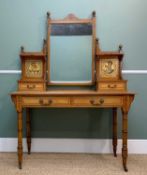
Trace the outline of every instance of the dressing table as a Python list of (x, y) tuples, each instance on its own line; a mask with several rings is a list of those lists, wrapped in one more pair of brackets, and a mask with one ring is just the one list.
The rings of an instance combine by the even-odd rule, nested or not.
[[(18, 82), (18, 91), (11, 93), (11, 97), (15, 105), (18, 117), (18, 163), (20, 170), (22, 167), (23, 154), (22, 135), (22, 127), (23, 129), (22, 115), (23, 109), (26, 109), (26, 120), (27, 140), (28, 154), (31, 154), (31, 129), (30, 125), (31, 121), (30, 112), (30, 108), (75, 108), (112, 108), (113, 118), (113, 137), (112, 139), (113, 151), (115, 158), (117, 155), (117, 108), (120, 108), (122, 112), (122, 162), (124, 170), (128, 172), (127, 165), (128, 150), (127, 146), (128, 126), (128, 114), (131, 104), (133, 101), (135, 94), (127, 90), (127, 81), (122, 79), (121, 70), (121, 64), (123, 57), (122, 46), (119, 46), (118, 51), (106, 52), (100, 50), (98, 38), (96, 40), (96, 15), (94, 11), (92, 14), (92, 18), (88, 19), (80, 19), (71, 13), (65, 19), (51, 19), (50, 14), (47, 12), (47, 37), (44, 41), (42, 52), (26, 52), (22, 46), (20, 55), (22, 68), (22, 74), (21, 78)], [(91, 64), (90, 73), (86, 81), (56, 81), (53, 74), (56, 72), (56, 66), (51, 73), (52, 66), (54, 66), (53, 62), (55, 58), (54, 55), (55, 53), (51, 51), (52, 47), (52, 37), (55, 36), (61, 37), (62, 36), (82, 36), (80, 35), (91, 36)], [(81, 86), (94, 87), (92, 91), (90, 88), (87, 90), (67, 90), (53, 89), (52, 86)], [(59, 77), (64, 72), (64, 68), (58, 75)], [(81, 72), (86, 71), (81, 68)], [(70, 52), (71, 55), (75, 53), (74, 52)], [(89, 55), (87, 52), (85, 56)], [(65, 71), (66, 75), (69, 73)], [(86, 62), (82, 65), (85, 66)], [(65, 53), (65, 50), (61, 51)]]

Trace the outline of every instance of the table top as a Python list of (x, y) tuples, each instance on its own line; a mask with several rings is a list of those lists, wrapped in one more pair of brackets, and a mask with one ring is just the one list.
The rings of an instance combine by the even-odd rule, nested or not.
[(72, 95), (115, 95), (113, 96), (117, 95), (115, 96), (120, 95), (133, 95), (134, 97), (135, 93), (133, 92), (126, 91), (122, 92), (119, 91), (118, 93), (117, 91), (113, 92), (112, 91), (110, 92), (101, 92), (93, 90), (48, 90), (46, 91), (35, 91), (37, 92), (33, 91), (18, 91), (11, 93), (11, 96), (22, 95), (27, 96), (27, 95), (31, 96), (32, 94), (32, 96), (36, 95), (37, 96), (42, 95), (42, 96), (46, 95), (50, 95), (54, 96), (57, 95), (61, 96)]

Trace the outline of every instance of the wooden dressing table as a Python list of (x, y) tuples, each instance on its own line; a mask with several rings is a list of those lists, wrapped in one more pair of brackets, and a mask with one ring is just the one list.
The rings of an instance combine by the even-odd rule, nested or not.
[[(22, 64), (22, 78), (18, 82), (18, 91), (11, 94), (12, 99), (15, 105), (18, 116), (18, 162), (20, 170), (22, 166), (23, 149), (22, 140), (22, 130), (23, 126), (22, 120), (23, 116), (22, 115), (23, 109), (26, 109), (26, 119), (27, 139), (28, 155), (31, 151), (31, 145), (30, 112), (30, 108), (60, 108), (64, 107), (69, 108), (112, 108), (113, 116), (113, 137), (112, 141), (113, 147), (113, 151), (115, 158), (117, 155), (117, 108), (120, 108), (122, 112), (122, 159), (124, 170), (128, 172), (127, 165), (128, 150), (127, 146), (128, 126), (128, 113), (135, 94), (127, 91), (127, 81), (123, 80), (121, 74), (121, 63), (123, 56), (123, 54), (120, 46), (118, 51), (114, 52), (103, 52), (100, 50), (98, 41), (95, 37), (96, 34), (95, 29), (96, 25), (95, 12), (93, 12), (92, 19), (80, 19), (71, 14), (63, 20), (51, 20), (49, 13), (47, 18), (49, 27), (48, 28), (48, 33), (47, 42), (44, 42), (43, 50), (40, 52), (25, 52), (22, 47), (20, 55)], [(54, 90), (46, 89), (47, 86), (51, 86), (52, 84), (49, 73), (50, 57), (49, 55), (50, 51), (50, 42), (49, 38), (51, 34), (59, 34), (56, 28), (57, 26), (54, 26), (51, 31), (50, 25), (53, 24), (84, 24), (91, 24), (92, 28), (92, 38), (93, 42), (92, 53), (92, 81), (88, 84), (95, 86), (95, 90)], [(64, 26), (62, 26), (63, 31), (59, 30), (61, 34), (67, 34), (64, 30)], [(76, 27), (74, 28), (81, 27), (79, 31), (83, 31), (81, 26)], [(87, 28), (85, 32), (89, 31), (89, 27), (86, 26)], [(46, 69), (48, 70), (48, 74), (46, 76)], [(80, 85), (79, 83), (75, 83), (74, 85)], [(46, 61), (46, 57), (48, 58), (48, 62)], [(87, 84), (83, 83), (82, 85), (89, 85)], [(75, 28), (74, 33), (77, 30)], [(67, 82), (66, 86), (69, 85)], [(69, 84), (73, 85), (73, 83)]]

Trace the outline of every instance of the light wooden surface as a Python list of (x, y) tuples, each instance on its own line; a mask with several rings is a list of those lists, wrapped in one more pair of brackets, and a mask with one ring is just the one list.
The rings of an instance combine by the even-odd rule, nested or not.
[[(16, 108), (18, 115), (18, 158), (19, 168), (22, 168), (22, 158), (23, 154), (22, 137), (22, 127), (23, 129), (22, 122), (22, 112), (24, 108), (31, 108), (40, 107), (38, 108), (46, 107), (48, 108), (53, 107), (57, 108), (64, 107), (70, 107), (70, 108), (74, 107), (87, 108), (91, 107), (98, 108), (112, 108), (113, 110), (113, 146), (114, 156), (116, 156), (117, 140), (117, 121), (116, 123), (117, 117), (116, 108), (121, 108), (122, 110), (122, 158), (124, 170), (127, 171), (127, 158), (128, 154), (127, 145), (127, 137), (128, 123), (127, 125), (128, 112), (131, 104), (134, 98), (134, 93), (126, 92), (105, 92), (89, 91), (85, 91), (79, 90), (81, 91), (74, 90), (70, 91), (62, 90), (56, 90), (52, 91), (33, 92), (29, 91), (19, 91), (11, 94), (12, 99), (16, 107)], [(30, 117), (29, 110), (27, 110), (27, 136), (28, 152), (30, 155), (31, 145), (31, 132), (30, 121), (31, 123)]]
[(33, 92), (29, 91), (18, 91), (11, 93), (12, 96), (19, 95), (31, 95), (29, 96), (36, 95), (109, 95), (107, 96), (111, 95), (115, 96), (119, 95), (123, 95), (125, 96), (129, 95), (133, 95), (136, 93), (127, 91), (119, 92), (121, 91), (117, 92), (112, 92), (114, 91), (106, 92), (101, 92), (93, 90), (46, 90), (48, 91), (37, 92), (31, 91)]
[[(15, 105), (16, 110), (18, 114), (18, 160), (19, 168), (22, 168), (23, 152), (22, 138), (23, 128), (23, 124), (22, 119), (23, 109), (27, 108), (26, 117), (26, 126), (28, 151), (29, 155), (31, 151), (31, 119), (30, 108), (96, 108), (112, 108), (113, 118), (112, 126), (112, 130), (113, 138), (112, 139), (113, 151), (115, 158), (117, 154), (117, 108), (120, 108), (122, 112), (122, 162), (124, 170), (128, 171), (127, 167), (128, 147), (127, 149), (128, 126), (128, 114), (129, 110), (134, 98), (135, 94), (131, 92), (127, 91), (127, 81), (122, 79), (121, 70), (121, 64), (123, 56), (122, 50), (122, 46), (119, 46), (119, 50), (114, 52), (104, 52), (100, 49), (98, 40), (96, 40), (96, 24), (95, 11), (92, 14), (92, 19), (80, 19), (72, 14), (68, 15), (65, 19), (61, 20), (52, 20), (49, 13), (47, 14), (48, 18), (47, 44), (44, 40), (43, 48), (42, 52), (24, 52), (23, 46), (20, 55), (22, 63), (22, 75), (21, 79), (18, 83), (18, 91), (12, 93), (11, 97)], [(93, 42), (92, 47), (92, 82), (84, 85), (90, 84), (95, 86), (95, 90), (47, 90), (47, 85), (53, 85), (50, 81), (50, 38), (51, 30), (50, 25), (55, 24), (70, 24), (74, 23), (92, 23), (92, 38)], [(25, 63), (27, 59), (31, 62), (32, 58), (37, 61), (41, 60), (43, 65), (42, 72), (42, 77), (38, 76), (38, 77), (26, 76), (26, 70)], [(62, 85), (74, 85), (72, 84), (66, 84), (62, 83)], [(48, 61), (47, 63), (46, 57), (48, 57)], [(47, 79), (46, 74), (49, 74)], [(79, 85), (77, 82), (75, 85)], [(47, 66), (47, 72), (46, 69), (46, 64)]]

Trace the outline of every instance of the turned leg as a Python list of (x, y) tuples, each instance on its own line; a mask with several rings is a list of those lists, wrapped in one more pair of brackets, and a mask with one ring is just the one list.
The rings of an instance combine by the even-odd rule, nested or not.
[(123, 167), (126, 172), (128, 171), (127, 164), (128, 151), (127, 144), (128, 130), (128, 112), (123, 110), (122, 111), (122, 159)]
[(114, 157), (117, 157), (117, 108), (113, 108), (112, 111), (113, 109), (113, 141), (112, 139), (113, 151)]
[(19, 111), (18, 114), (18, 161), (19, 169), (22, 169), (22, 161), (23, 153), (22, 138), (22, 111)]
[(28, 154), (30, 154), (31, 150), (31, 126), (30, 113), (30, 108), (26, 108), (26, 130), (27, 142)]

